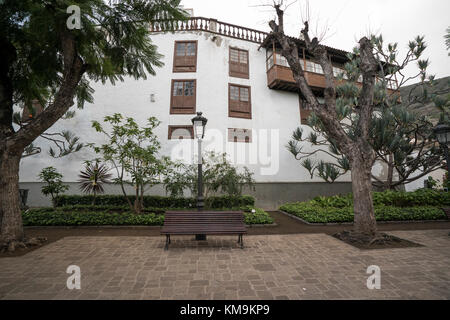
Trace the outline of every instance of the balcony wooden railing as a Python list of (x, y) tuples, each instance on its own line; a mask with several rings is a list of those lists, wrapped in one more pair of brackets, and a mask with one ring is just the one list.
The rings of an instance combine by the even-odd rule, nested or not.
[[(282, 65), (274, 64), (270, 68), (267, 72), (267, 83), (269, 88), (273, 89), (297, 92), (299, 90), (294, 79), (293, 74), (290, 68)], [(305, 78), (309, 86), (320, 89), (326, 86), (325, 82), (325, 78), (324, 74), (307, 71), (304, 71)], [(393, 83), (387, 88), (387, 92), (390, 94), (397, 91), (397, 85)], [(361, 86), (361, 81), (356, 84)]]
[(150, 25), (150, 32), (159, 32), (182, 31), (205, 31), (229, 37), (252, 42), (259, 43), (263, 42), (268, 33), (219, 21), (215, 19), (200, 17), (191, 17), (185, 21), (167, 20), (154, 21)]

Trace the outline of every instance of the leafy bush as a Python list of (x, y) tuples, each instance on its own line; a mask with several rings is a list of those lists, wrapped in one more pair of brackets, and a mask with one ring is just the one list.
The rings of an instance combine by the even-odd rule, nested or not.
[[(343, 222), (353, 222), (354, 215), (352, 206), (339, 208), (327, 206), (320, 206), (314, 204), (310, 202), (305, 202), (289, 203), (280, 207), (280, 210), (290, 213), (312, 223)], [(434, 220), (445, 219), (446, 217), (445, 213), (439, 207), (427, 206), (405, 207), (400, 207), (377, 205), (375, 208), (375, 217), (377, 221), (395, 221), (418, 220)]]
[(50, 195), (53, 203), (55, 206), (55, 199), (59, 194), (63, 193), (69, 189), (69, 186), (63, 184), (62, 180), (63, 176), (53, 167), (51, 166), (42, 169), (38, 176), (41, 181), (47, 184), (41, 187), (41, 192), (46, 196)]
[[(158, 196), (144, 196), (143, 201), (144, 205), (144, 209), (148, 210), (148, 208), (196, 208), (196, 199), (192, 198), (181, 198)], [(254, 205), (255, 199), (250, 196), (218, 196), (216, 197), (210, 197), (205, 200), (205, 204), (206, 208), (226, 208), (239, 207), (249, 205)], [(57, 207), (75, 205), (91, 205), (93, 200), (93, 195), (63, 195), (55, 198), (55, 204)], [(128, 201), (121, 195), (101, 195), (96, 197), (96, 204), (99, 206), (126, 206)], [(128, 196), (130, 201), (134, 201), (135, 196)]]
[(374, 192), (373, 197), (374, 205), (386, 205), (399, 207), (420, 206), (446, 206), (450, 205), (450, 193), (436, 190), (428, 189), (422, 189), (412, 192), (385, 191), (383, 192)]
[(323, 207), (329, 207), (342, 208), (350, 206), (354, 205), (353, 204), (352, 196), (353, 195), (350, 194), (343, 196), (338, 196), (324, 197), (322, 196), (314, 198), (310, 203), (314, 205), (317, 205)]
[[(213, 151), (205, 152), (203, 160), (203, 184), (205, 199), (218, 193), (230, 196), (238, 196), (242, 195), (243, 188), (248, 187), (254, 189), (254, 184), (253, 173), (245, 166), (240, 169), (231, 163), (227, 157), (226, 153), (217, 153)], [(197, 194), (197, 180), (198, 168), (197, 164), (184, 164), (180, 162), (173, 162), (166, 168), (163, 181), (167, 194), (177, 197), (182, 196), (185, 190), (190, 190), (191, 194)]]
[(137, 215), (129, 212), (120, 213), (102, 212), (66, 211), (62, 211), (58, 209), (51, 211), (42, 211), (31, 209), (22, 214), (24, 226), (69, 226), (92, 225), (162, 225), (164, 220), (164, 215), (156, 215), (153, 213)]
[[(419, 189), (419, 190), (412, 192), (392, 191), (390, 190), (382, 192), (373, 192), (373, 202), (375, 206), (383, 205), (388, 206), (401, 207), (424, 206), (450, 206), (450, 193), (431, 189)], [(325, 197), (317, 197), (310, 201), (308, 203), (322, 207), (344, 208), (353, 206), (352, 194)]]
[(252, 214), (251, 210), (247, 212), (244, 212), (244, 222), (249, 225), (254, 224), (271, 224), (273, 223), (273, 219), (268, 213), (261, 209), (257, 208), (255, 208), (255, 212), (253, 213)]

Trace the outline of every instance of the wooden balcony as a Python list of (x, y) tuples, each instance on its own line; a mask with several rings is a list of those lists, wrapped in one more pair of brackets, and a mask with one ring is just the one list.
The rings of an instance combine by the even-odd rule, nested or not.
[[(289, 67), (278, 65), (273, 65), (267, 72), (268, 87), (271, 89), (284, 90), (288, 91), (299, 92), (296, 84), (291, 70)], [(325, 88), (325, 79), (324, 75), (319, 74), (310, 72), (305, 72), (305, 77), (310, 87), (322, 89)]]
[[(274, 64), (267, 72), (267, 81), (269, 89), (281, 90), (294, 92), (298, 92), (299, 90), (293, 77), (293, 74), (290, 68), (285, 66)], [(320, 90), (325, 88), (325, 76), (322, 74), (312, 72), (304, 71), (307, 82), (309, 86), (316, 90)], [(397, 90), (391, 89), (387, 89), (389, 94), (393, 93)], [(358, 85), (362, 85), (359, 82)]]

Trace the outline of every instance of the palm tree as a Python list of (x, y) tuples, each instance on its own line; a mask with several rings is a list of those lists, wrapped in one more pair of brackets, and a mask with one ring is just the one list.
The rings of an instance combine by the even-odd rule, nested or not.
[(86, 161), (85, 170), (80, 172), (79, 177), (81, 178), (77, 181), (80, 183), (80, 190), (85, 193), (94, 195), (92, 205), (96, 204), (95, 203), (95, 199), (96, 195), (104, 192), (103, 183), (110, 183), (109, 178), (113, 175), (107, 172), (111, 169), (105, 165), (95, 161), (95, 165), (91, 163)]

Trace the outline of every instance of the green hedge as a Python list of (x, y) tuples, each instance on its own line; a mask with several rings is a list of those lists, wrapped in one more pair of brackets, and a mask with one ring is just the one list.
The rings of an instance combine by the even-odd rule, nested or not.
[[(179, 198), (159, 196), (144, 196), (144, 208), (196, 208), (196, 199), (192, 198)], [(255, 201), (253, 197), (245, 195), (243, 196), (222, 196), (208, 197), (205, 201), (205, 208), (226, 208), (239, 207), (249, 205), (254, 205)], [(55, 206), (57, 207), (79, 205), (91, 205), (93, 200), (93, 195), (60, 195), (55, 200)], [(128, 204), (124, 196), (122, 195), (101, 195), (96, 197), (95, 202), (95, 206), (127, 206)], [(135, 196), (127, 196), (133, 204)]]
[[(49, 208), (44, 208), (30, 209), (22, 213), (24, 226), (58, 226), (105, 225), (163, 225), (164, 219), (164, 214), (146, 213), (138, 215), (128, 211), (118, 212), (112, 212), (108, 210), (82, 210), (81, 206), (76, 208), (72, 207)], [(274, 222), (269, 214), (262, 209), (254, 208), (250, 206), (234, 208), (234, 210), (244, 210), (244, 220), (246, 224), (270, 224)], [(255, 213), (250, 212), (255, 209)]]
[[(381, 205), (399, 207), (426, 206), (450, 206), (450, 193), (447, 192), (429, 189), (421, 189), (413, 192), (390, 191), (378, 192), (373, 192), (373, 202), (375, 206)], [(311, 204), (323, 207), (328, 207), (343, 208), (352, 206), (353, 204), (352, 193), (345, 195), (327, 197), (317, 197), (310, 201)]]
[(151, 213), (138, 215), (127, 212), (122, 213), (100, 212), (88, 212), (78, 211), (74, 212), (57, 210), (49, 211), (45, 211), (32, 209), (22, 213), (24, 226), (70, 226), (93, 225), (162, 225), (164, 220), (164, 216)]
[(412, 192), (387, 191), (381, 192), (374, 192), (373, 197), (374, 205), (381, 205), (401, 207), (422, 206), (450, 206), (450, 193), (448, 192), (430, 189), (422, 189)]
[[(344, 207), (340, 208), (320, 206), (310, 202), (299, 202), (295, 203), (289, 203), (280, 207), (280, 210), (290, 213), (312, 223), (343, 222), (353, 222), (354, 213), (352, 207)], [(446, 219), (446, 216), (442, 209), (438, 207), (428, 206), (404, 207), (399, 207), (379, 205), (375, 207), (375, 217), (377, 221), (396, 221), (419, 220), (435, 220)]]

